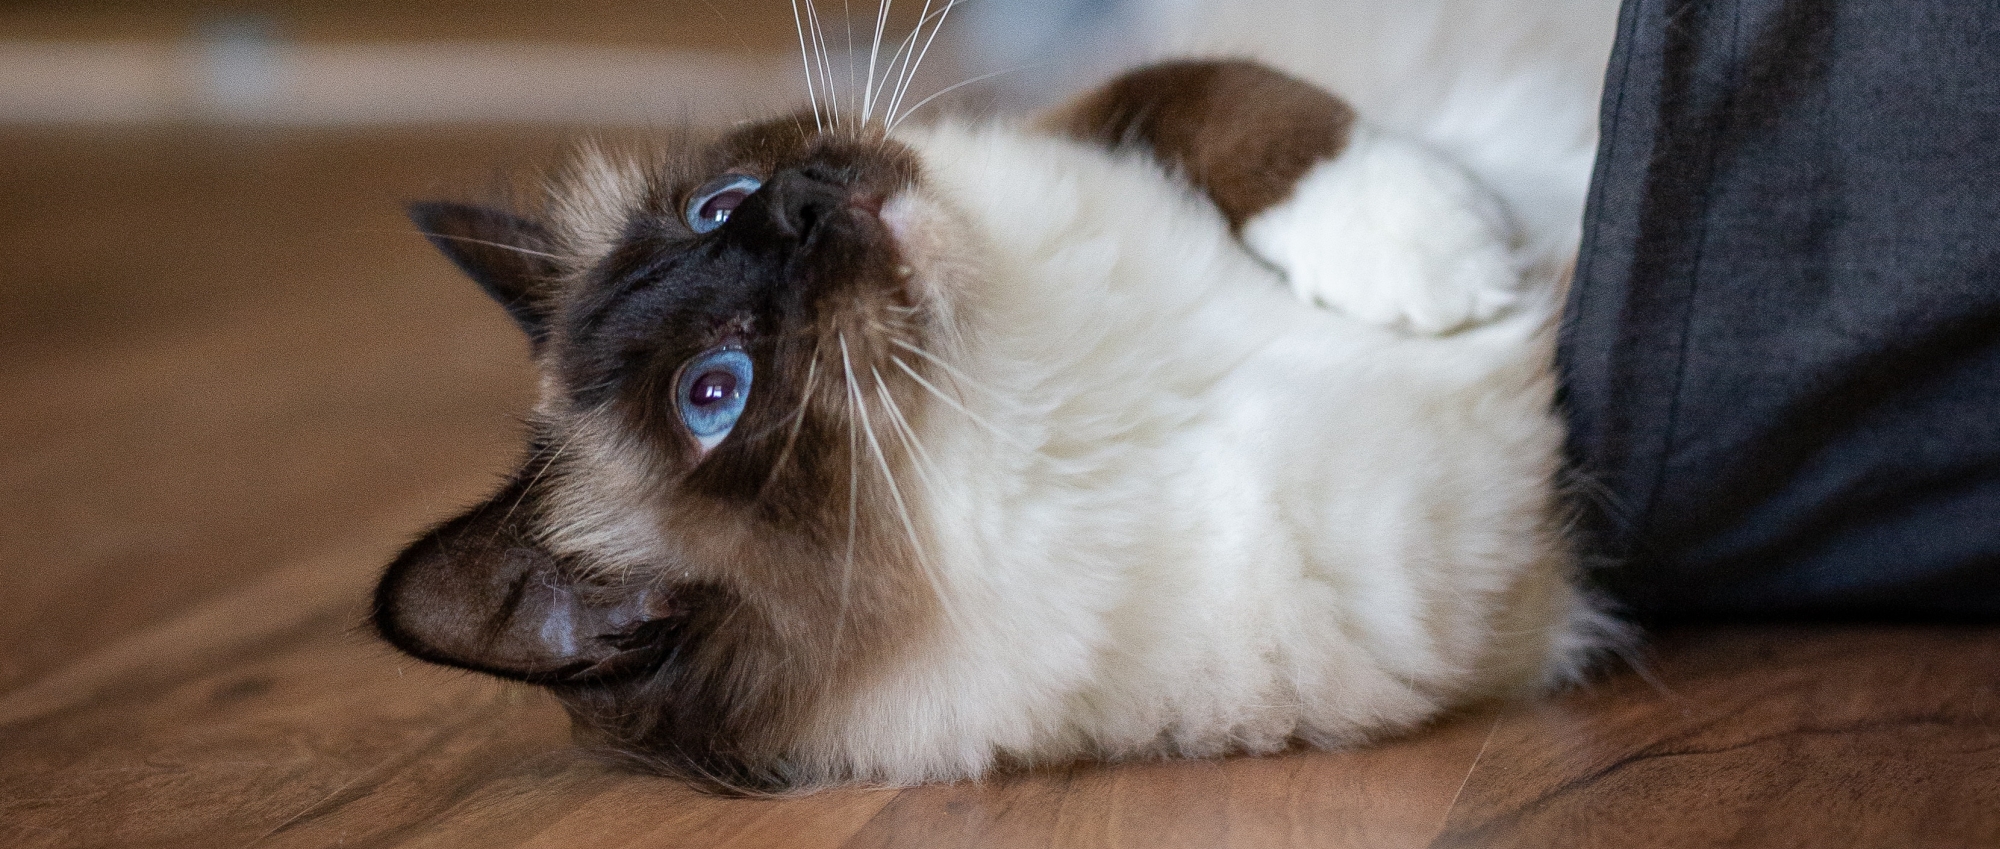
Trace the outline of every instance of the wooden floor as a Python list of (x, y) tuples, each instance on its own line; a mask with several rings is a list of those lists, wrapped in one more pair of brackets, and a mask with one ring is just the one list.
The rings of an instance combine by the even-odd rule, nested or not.
[(1736, 627), (1662, 633), (1649, 648), (1648, 676), (1617, 668), (1592, 687), (1541, 703), (1488, 708), (1390, 744), (1352, 752), (1067, 768), (949, 786), (847, 790), (781, 800), (721, 800), (593, 762), (568, 746), (561, 712), (538, 692), (401, 659), (361, 630), (364, 596), (379, 566), (418, 528), (479, 497), (508, 466), (531, 385), (522, 343), (508, 321), (401, 223), (401, 200), (487, 182), (497, 167), (541, 160), (552, 139), (469, 133), (246, 134), (182, 129), (112, 135), (0, 134), (0, 503), (0, 847), (451, 846), (455, 847), (1450, 846), (2000, 846), (2000, 629), (1968, 627)]

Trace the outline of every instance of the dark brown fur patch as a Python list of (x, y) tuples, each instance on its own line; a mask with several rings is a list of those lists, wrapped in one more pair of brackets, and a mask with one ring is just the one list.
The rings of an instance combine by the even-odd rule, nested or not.
[(1320, 161), (1334, 157), (1345, 148), (1356, 115), (1348, 105), (1322, 89), (1259, 64), (1245, 61), (1207, 60), (1162, 63), (1130, 72), (1044, 118), (1044, 126), (1070, 137), (1115, 148), (1145, 146), (1163, 163), (1209, 195), (1234, 228), (1289, 197), (1299, 179)]

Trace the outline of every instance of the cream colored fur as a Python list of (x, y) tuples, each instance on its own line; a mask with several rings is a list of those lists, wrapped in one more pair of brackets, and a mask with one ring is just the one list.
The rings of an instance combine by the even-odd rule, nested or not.
[[(913, 424), (923, 446), (920, 479), (903, 480), (946, 611), (934, 633), (910, 642), (879, 675), (823, 711), (795, 758), (809, 773), (903, 783), (974, 776), (998, 762), (1274, 750), (1294, 739), (1339, 746), (1410, 728), (1468, 700), (1529, 690), (1572, 675), (1597, 636), (1596, 616), (1573, 589), (1554, 485), (1562, 431), (1550, 407), (1550, 282), (1491, 281), (1510, 293), (1512, 309), (1467, 315), (1449, 335), (1414, 332), (1406, 314), (1362, 318), (1302, 302), (1287, 291), (1285, 239), (1347, 238), (1294, 222), (1262, 262), (1234, 237), (1211, 204), (1142, 156), (1119, 155), (1002, 126), (947, 125), (900, 134), (924, 158), (926, 194), (893, 200), (886, 214), (920, 276), (930, 279), (965, 331), (930, 350), (951, 380)], [(1489, 199), (1454, 182), (1369, 183), (1353, 201), (1374, 208), (1413, 202), (1487, 221)], [(1438, 251), (1507, 256), (1504, 230), (1472, 228), (1440, 248), (1418, 233), (1371, 247), (1389, 263), (1406, 254), (1422, 270)], [(1400, 300), (1418, 312), (1437, 280), (1418, 273)]]
[(1603, 0), (1389, 4), (1250, 0), (1205, 6), (1162, 0), (1137, 5), (1152, 55), (1244, 55), (1271, 62), (1340, 93), (1369, 121), (1346, 156), (1311, 173), (1291, 201), (1254, 219), (1237, 241), (1211, 205), (1148, 161), (994, 126), (949, 125), (902, 134), (924, 157), (933, 196), (901, 205), (900, 232), (922, 273), (928, 256), (955, 256), (953, 286), (939, 292), (969, 330), (933, 353), (953, 371), (953, 405), (934, 404), (917, 425), (931, 469), (912, 487), (949, 616), (849, 700), (828, 708), (798, 759), (821, 774), (909, 782), (977, 775), (999, 761), (1269, 751), (1295, 740), (1338, 746), (1413, 727), (1458, 704), (1564, 681), (1618, 630), (1577, 593), (1555, 485), (1563, 430), (1551, 407), (1550, 343), (1562, 268), (1572, 256), (1593, 147), (1596, 93), (1617, 4)]

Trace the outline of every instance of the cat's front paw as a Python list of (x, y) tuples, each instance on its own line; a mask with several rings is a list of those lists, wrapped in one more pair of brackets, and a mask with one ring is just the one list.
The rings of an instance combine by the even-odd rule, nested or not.
[(1457, 165), (1420, 147), (1358, 125), (1342, 154), (1317, 165), (1297, 185), (1291, 197), (1245, 222), (1241, 237), (1252, 251), (1284, 272), (1294, 293), (1302, 299), (1378, 325), (1437, 335), (1494, 319), (1519, 301), (1522, 274), (1510, 250), (1512, 228), (1498, 202)]

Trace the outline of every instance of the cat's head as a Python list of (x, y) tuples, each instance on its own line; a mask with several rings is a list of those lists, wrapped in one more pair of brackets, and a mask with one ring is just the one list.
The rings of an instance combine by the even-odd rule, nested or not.
[[(924, 649), (956, 604), (924, 549), (944, 531), (921, 493), (929, 467), (917, 434), (945, 419), (972, 430), (962, 399), (962, 353), (983, 333), (981, 301), (1000, 258), (912, 148), (874, 128), (823, 128), (811, 114), (752, 124), (710, 138), (686, 137), (652, 154), (615, 156), (586, 148), (524, 212), (433, 202), (412, 207), (413, 218), (438, 248), (504, 306), (529, 337), (542, 380), (525, 459), (497, 496), (430, 531), (392, 563), (375, 594), (374, 623), (392, 644), (425, 659), (545, 686), (562, 698), (582, 734), (653, 767), (736, 790), (840, 778), (839, 765), (801, 764), (798, 752), (839, 733), (840, 711), (877, 672)], [(1275, 199), (1345, 132), (1346, 108), (1314, 88), (1250, 64), (1171, 64), (1129, 74), (1024, 132), (1066, 135), (1089, 146), (1145, 148), (1207, 193), (1232, 227)]]
[(878, 132), (818, 131), (810, 117), (773, 120), (645, 156), (583, 151), (536, 211), (523, 213), (444, 203), (413, 205), (412, 216), (437, 247), (501, 303), (531, 339), (542, 388), (525, 460), (499, 495), (425, 535), (392, 565), (376, 593), (375, 621), (388, 640), (421, 658), (548, 686), (562, 697), (583, 728), (663, 768), (737, 787), (784, 783), (777, 761), (815, 709), (934, 616), (933, 600), (913, 551), (922, 518), (893, 481), (909, 481), (907, 434), (929, 411), (938, 353), (955, 335), (951, 290), (971, 270), (949, 212), (929, 196), (915, 153)]

